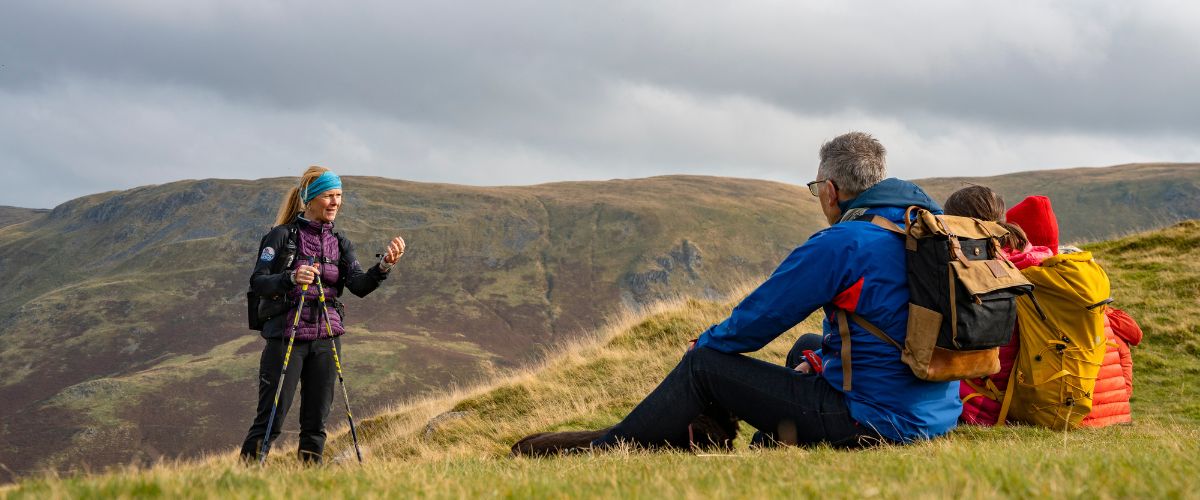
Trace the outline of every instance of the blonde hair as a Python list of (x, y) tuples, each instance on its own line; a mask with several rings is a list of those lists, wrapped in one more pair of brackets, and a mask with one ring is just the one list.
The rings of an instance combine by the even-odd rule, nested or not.
[(329, 169), (325, 167), (317, 166), (310, 166), (301, 176), (299, 185), (294, 186), (288, 190), (280, 206), (273, 226), (276, 226), (288, 223), (298, 214), (302, 213), (305, 209), (305, 205), (302, 200), (301, 194), (304, 188)]

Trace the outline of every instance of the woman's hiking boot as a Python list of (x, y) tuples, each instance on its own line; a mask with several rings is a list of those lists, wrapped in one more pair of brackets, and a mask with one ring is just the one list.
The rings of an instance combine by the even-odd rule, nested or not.
[(321, 465), (323, 461), (322, 453), (309, 450), (304, 450), (302, 449), (297, 451), (297, 457), (302, 464), (306, 466), (314, 466)]

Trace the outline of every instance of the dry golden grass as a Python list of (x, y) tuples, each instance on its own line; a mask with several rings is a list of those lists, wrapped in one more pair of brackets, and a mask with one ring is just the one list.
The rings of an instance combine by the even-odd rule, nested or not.
[[(520, 371), (503, 374), (479, 387), (456, 389), (444, 395), (419, 399), (394, 406), (359, 424), (359, 435), (373, 457), (440, 460), (459, 457), (506, 456), (512, 443), (528, 434), (542, 431), (601, 428), (613, 424), (644, 395), (649, 393), (686, 350), (687, 342), (728, 314), (729, 304), (681, 298), (660, 303), (642, 312), (626, 311), (612, 319), (603, 330), (561, 346), (547, 361)], [(813, 318), (784, 335), (754, 356), (780, 363), (796, 337), (804, 331), (819, 332), (819, 323)], [(348, 434), (343, 433), (331, 441), (330, 450), (336, 460), (354, 460)], [(741, 298), (753, 288), (749, 284), (739, 287), (733, 294)]]

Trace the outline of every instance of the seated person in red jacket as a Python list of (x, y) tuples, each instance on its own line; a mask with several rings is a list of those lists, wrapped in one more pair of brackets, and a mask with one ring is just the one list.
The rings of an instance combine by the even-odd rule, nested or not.
[[(1007, 218), (1008, 227), (1027, 241), (1023, 244), (1014, 239), (1016, 244), (1004, 249), (1008, 258), (1021, 269), (1039, 265), (1041, 261), (1059, 253), (1059, 228), (1049, 199), (1043, 196), (1030, 196), (1005, 213), (1002, 197), (985, 187), (973, 186), (952, 194), (945, 204), (946, 213), (999, 221)], [(1105, 320), (1105, 328), (1109, 346), (1093, 395), (1092, 410), (1080, 425), (1095, 427), (1132, 421), (1129, 403), (1132, 393), (1132, 360), (1129, 347), (1141, 341), (1142, 332), (1134, 320), (1123, 311), (1109, 306)], [(964, 381), (960, 386), (960, 395), (963, 400), (963, 412), (959, 422), (977, 425), (995, 425), (1001, 406), (1006, 385), (1019, 347), (1019, 332), (1014, 332), (1012, 341), (1000, 350), (1001, 371), (991, 376)]]
[[(945, 202), (944, 209), (947, 215), (963, 216), (997, 222), (1010, 231), (1010, 237), (1001, 244), (1006, 257), (1021, 269), (1037, 265), (1057, 252), (1057, 222), (1047, 200), (1044, 209), (1038, 211), (1038, 244), (1030, 243), (1031, 238), (1021, 227), (1005, 220), (1005, 203), (999, 194), (984, 186), (969, 186), (953, 193)], [(1019, 338), (1015, 330), (1010, 343), (1000, 348), (1000, 371), (994, 375), (961, 381), (960, 396), (963, 402), (963, 412), (960, 417), (960, 423), (991, 426), (995, 424), (1003, 399), (1003, 393), (1019, 348)]]

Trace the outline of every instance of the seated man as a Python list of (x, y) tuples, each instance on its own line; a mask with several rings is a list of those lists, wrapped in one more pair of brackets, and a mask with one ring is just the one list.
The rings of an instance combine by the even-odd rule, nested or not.
[[(850, 132), (822, 145), (817, 180), (807, 184), (830, 224), (792, 252), (764, 283), (737, 305), (728, 319), (708, 329), (659, 386), (616, 426), (594, 433), (561, 433), (562, 440), (546, 434), (531, 436), (513, 447), (514, 454), (544, 454), (586, 447), (603, 448), (625, 443), (646, 447), (687, 446), (689, 422), (714, 407), (731, 413), (776, 440), (791, 444), (827, 443), (836, 447), (858, 447), (881, 441), (905, 443), (942, 435), (954, 427), (959, 414), (958, 382), (929, 382), (917, 379), (901, 359), (900, 351), (850, 322), (851, 348), (844, 354), (835, 315), (836, 308), (859, 314), (902, 345), (906, 334), (909, 294), (903, 238), (859, 217), (877, 215), (902, 225), (906, 207), (915, 205), (940, 213), (940, 208), (917, 185), (885, 176), (885, 148), (866, 133)], [(826, 310), (820, 347), (822, 366), (816, 370), (804, 363), (794, 370), (738, 354), (758, 350), (820, 308)], [(849, 361), (851, 380), (844, 380), (844, 362)]]

